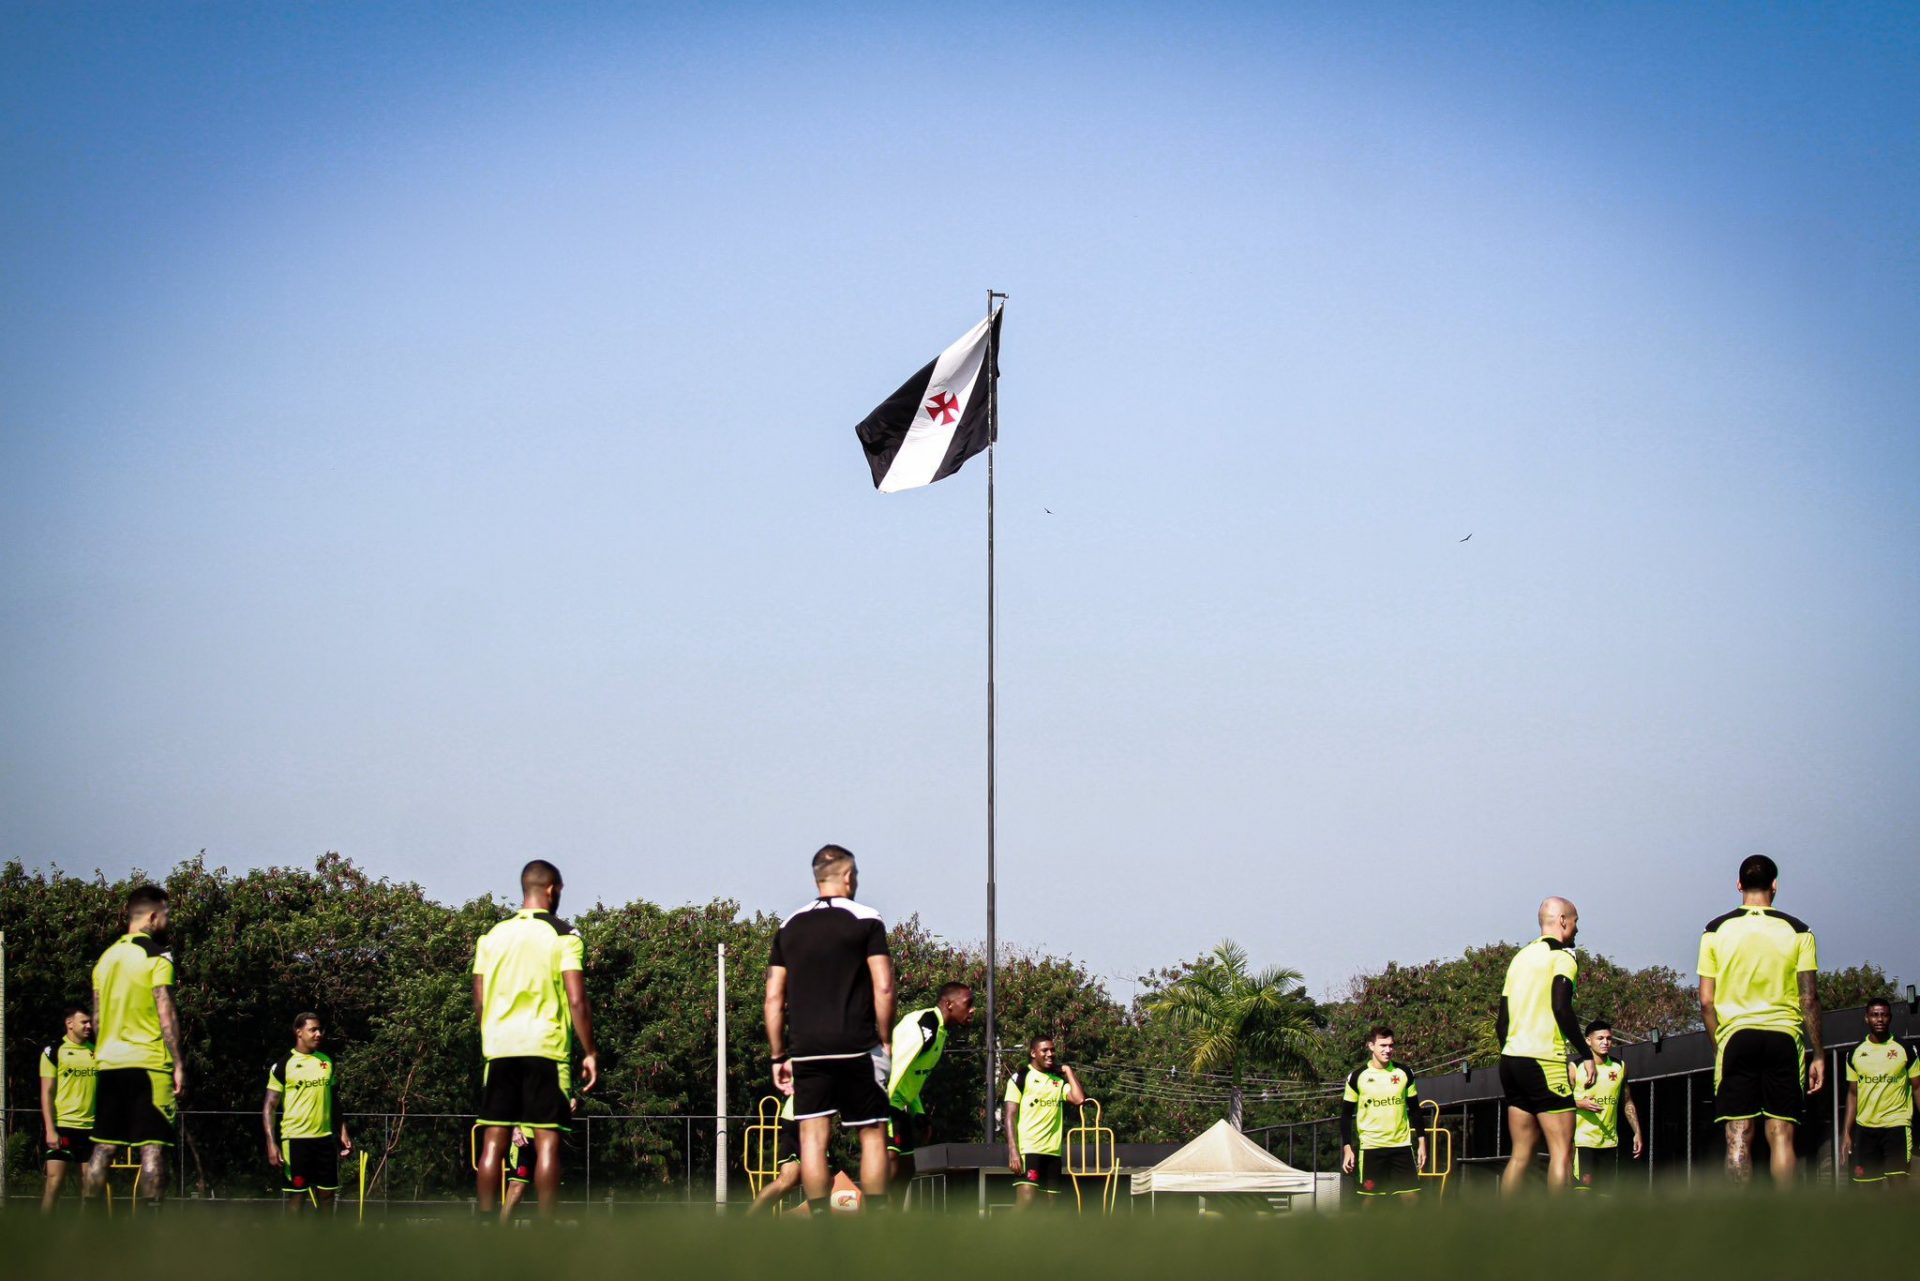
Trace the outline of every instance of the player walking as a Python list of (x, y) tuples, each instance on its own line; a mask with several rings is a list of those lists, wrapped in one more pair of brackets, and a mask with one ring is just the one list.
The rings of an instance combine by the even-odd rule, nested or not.
[(1343, 1141), (1342, 1172), (1356, 1176), (1357, 1191), (1369, 1206), (1389, 1197), (1413, 1198), (1419, 1191), (1419, 1172), (1426, 1162), (1426, 1138), (1419, 1134), (1418, 1091), (1411, 1073), (1391, 1060), (1396, 1040), (1392, 1028), (1376, 1025), (1367, 1036), (1368, 1061), (1348, 1076), (1344, 1087), (1341, 1119)]
[(42, 1050), (39, 1065), (41, 1107), (45, 1144), (45, 1180), (41, 1204), (42, 1212), (51, 1212), (61, 1191), (69, 1165), (85, 1163), (90, 1153), (94, 1123), (96, 1071), (91, 1012), (78, 1004), (66, 1007), (63, 1040)]
[(585, 988), (583, 942), (570, 925), (556, 916), (564, 886), (558, 868), (544, 860), (532, 860), (521, 871), (522, 909), (478, 940), (473, 965), (473, 1005), (480, 1022), (484, 1070), (479, 1122), (484, 1131), (475, 1182), (479, 1213), (491, 1216), (501, 1191), (502, 1161), (514, 1126), (533, 1134), (534, 1178), (539, 1215), (550, 1219), (558, 1202), (560, 1178), (560, 1134), (570, 1118), (571, 1044), (577, 1036), (582, 1050), (582, 1093), (593, 1090), (598, 1078), (591, 1012)]
[(1818, 991), (1816, 938), (1807, 924), (1772, 907), (1777, 893), (1777, 865), (1766, 855), (1752, 855), (1743, 861), (1738, 872), (1742, 906), (1707, 923), (1699, 948), (1699, 998), (1706, 1030), (1716, 1041), (1715, 1116), (1725, 1125), (1727, 1173), (1739, 1185), (1751, 1182), (1755, 1120), (1763, 1118), (1775, 1187), (1789, 1188), (1797, 1170), (1795, 1142), (1807, 1095), (1821, 1090), (1825, 1076)]
[(1855, 1186), (1898, 1188), (1906, 1183), (1912, 1159), (1912, 1132), (1916, 1092), (1920, 1092), (1920, 1061), (1913, 1049), (1891, 1039), (1892, 1007), (1886, 998), (1873, 998), (1864, 1011), (1869, 1036), (1848, 1055), (1846, 1074), (1848, 1085), (1840, 1151), (1842, 1165), (1850, 1165)]
[(1060, 1062), (1054, 1037), (1042, 1034), (1029, 1041), (1029, 1063), (1016, 1070), (1009, 1079), (1004, 1095), (1004, 1121), (1009, 1144), (1009, 1168), (1017, 1175), (1016, 1210), (1032, 1209), (1043, 1192), (1051, 1197), (1063, 1189), (1062, 1169), (1065, 1138), (1064, 1106), (1084, 1104), (1088, 1096), (1071, 1067)]
[(860, 1133), (862, 1208), (883, 1209), (889, 1192), (887, 1142), (889, 1055), (880, 1030), (892, 1026), (895, 1002), (894, 975), (884, 923), (877, 912), (855, 900), (859, 877), (853, 854), (841, 846), (825, 845), (811, 859), (817, 897), (788, 916), (774, 936), (768, 964), (763, 1009), (775, 1088), (792, 1096), (800, 1137), (801, 1180), (811, 1215), (826, 1216), (830, 1187), (826, 1156), (834, 1119)]
[(1578, 967), (1570, 949), (1578, 930), (1577, 908), (1565, 898), (1549, 897), (1539, 908), (1540, 937), (1517, 952), (1507, 971), (1495, 1029), (1501, 1043), (1500, 1074), (1506, 1097), (1512, 1154), (1502, 1176), (1502, 1194), (1511, 1195), (1520, 1191), (1542, 1136), (1549, 1154), (1548, 1187), (1551, 1194), (1566, 1191), (1571, 1185), (1574, 1124), (1573, 1084), (1566, 1065), (1575, 1062), (1580, 1084), (1591, 1087), (1596, 1071), (1572, 1006)]
[(1632, 1134), (1631, 1158), (1640, 1159), (1644, 1149), (1640, 1120), (1628, 1086), (1626, 1065), (1609, 1057), (1614, 1037), (1608, 1021), (1597, 1018), (1586, 1027), (1586, 1041), (1597, 1065), (1592, 1085), (1575, 1084), (1573, 1093), (1576, 1106), (1573, 1179), (1576, 1190), (1610, 1195), (1619, 1175), (1619, 1121), (1624, 1113)]
[(166, 1185), (166, 1150), (171, 1147), (178, 1102), (186, 1093), (186, 1079), (178, 1012), (174, 999), (174, 963), (164, 943), (170, 908), (167, 891), (152, 884), (133, 889), (127, 900), (128, 932), (103, 952), (92, 973), (96, 1036), (96, 1109), (92, 1152), (84, 1175), (83, 1198), (90, 1200), (102, 1191), (116, 1146), (140, 1149), (137, 1195), (149, 1209), (159, 1209)]
[(268, 1164), (281, 1172), (289, 1211), (297, 1213), (306, 1205), (318, 1210), (331, 1209), (339, 1187), (339, 1158), (352, 1152), (351, 1136), (343, 1119), (335, 1126), (337, 1073), (331, 1058), (321, 1051), (325, 1031), (317, 1014), (304, 1011), (293, 1020), (294, 1050), (269, 1067), (262, 1113)]
[(897, 1184), (911, 1169), (912, 1151), (929, 1138), (929, 1125), (922, 1094), (926, 1081), (942, 1058), (950, 1027), (970, 1024), (973, 1014), (972, 988), (961, 982), (949, 982), (940, 989), (935, 1005), (910, 1011), (894, 1026), (890, 1052), (888, 1149), (890, 1161), (890, 1184)]

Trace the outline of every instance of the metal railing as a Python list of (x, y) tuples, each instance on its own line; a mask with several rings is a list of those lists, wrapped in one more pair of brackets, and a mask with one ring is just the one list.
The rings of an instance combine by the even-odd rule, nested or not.
[[(713, 1203), (716, 1118), (712, 1115), (587, 1114), (576, 1117), (562, 1144), (562, 1204), (606, 1209)], [(355, 1150), (368, 1152), (367, 1206), (457, 1205), (474, 1197), (470, 1138), (475, 1118), (468, 1113), (343, 1113)], [(273, 1202), (280, 1198), (278, 1174), (266, 1163), (266, 1139), (259, 1110), (192, 1109), (179, 1114), (169, 1163), (173, 1195), (196, 1199)], [(37, 1109), (11, 1108), (10, 1195), (38, 1197), (41, 1119)], [(354, 1191), (356, 1162), (342, 1161), (343, 1192)], [(729, 1116), (729, 1126), (735, 1134), (752, 1116)], [(740, 1152), (728, 1153), (730, 1168), (740, 1169)]]

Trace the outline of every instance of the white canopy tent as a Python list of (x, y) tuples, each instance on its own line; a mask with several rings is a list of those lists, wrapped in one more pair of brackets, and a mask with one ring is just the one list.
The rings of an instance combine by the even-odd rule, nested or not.
[(1296, 1169), (1271, 1154), (1233, 1128), (1226, 1120), (1221, 1120), (1156, 1166), (1132, 1175), (1131, 1188), (1134, 1195), (1167, 1193), (1285, 1195), (1313, 1194), (1315, 1187), (1314, 1174)]

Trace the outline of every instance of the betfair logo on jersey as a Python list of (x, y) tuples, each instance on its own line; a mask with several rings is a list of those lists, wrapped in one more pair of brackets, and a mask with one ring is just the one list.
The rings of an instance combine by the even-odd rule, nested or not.
[(314, 1079), (296, 1079), (286, 1083), (286, 1089), (291, 1092), (299, 1092), (311, 1089), (324, 1087), (330, 1082), (325, 1078), (318, 1078)]
[(1363, 1096), (1359, 1101), (1359, 1105), (1364, 1108), (1380, 1108), (1384, 1107), (1402, 1109), (1405, 1105), (1404, 1100), (1398, 1096), (1386, 1097)]

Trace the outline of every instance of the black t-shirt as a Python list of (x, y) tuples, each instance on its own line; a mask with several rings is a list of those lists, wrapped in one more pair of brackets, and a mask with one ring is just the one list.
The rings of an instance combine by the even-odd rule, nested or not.
[(877, 912), (848, 898), (818, 898), (789, 915), (774, 937), (768, 964), (787, 969), (786, 1001), (789, 1054), (796, 1059), (863, 1055), (882, 1041), (875, 1019), (869, 957), (889, 955), (885, 926)]

